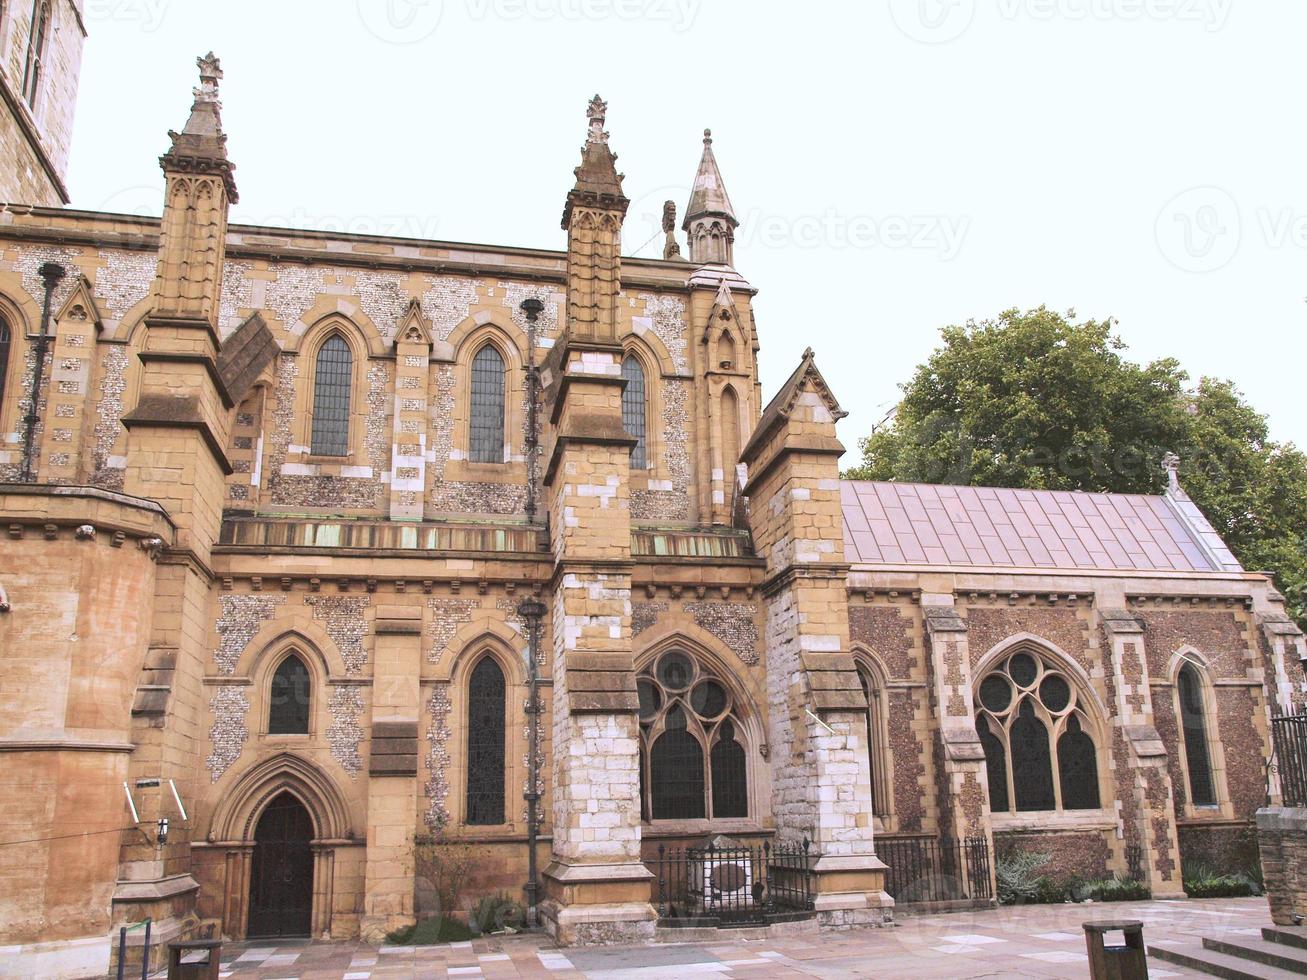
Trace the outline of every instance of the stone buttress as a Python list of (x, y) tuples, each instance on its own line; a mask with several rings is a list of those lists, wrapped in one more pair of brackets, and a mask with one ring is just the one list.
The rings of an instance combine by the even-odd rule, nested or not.
[(640, 860), (638, 700), (633, 672), (631, 618), (630, 454), (635, 441), (622, 428), (621, 398), (624, 387), (617, 303), (620, 286), (620, 231), (627, 204), (603, 128), (605, 105), (597, 97), (590, 103), (590, 131), (562, 219), (568, 234), (567, 325), (541, 373), (547, 422), (545, 486), (553, 559), (553, 856), (543, 875), (544, 899), (539, 910), (548, 930), (562, 943), (631, 941), (652, 936), (655, 913), (649, 902), (651, 876)]
[(874, 854), (870, 770), (865, 744), (867, 702), (850, 652), (847, 588), (837, 460), (844, 451), (835, 434), (835, 422), (845, 414), (829, 391), (809, 352), (766, 410), (742, 457), (751, 474), (746, 488), (755, 547), (768, 563), (763, 591), (767, 606), (766, 657), (772, 714), (769, 738), (773, 781), (772, 809), (779, 837), (787, 843), (810, 839), (816, 910), (823, 928), (888, 923), (894, 902), (884, 891), (885, 866)]

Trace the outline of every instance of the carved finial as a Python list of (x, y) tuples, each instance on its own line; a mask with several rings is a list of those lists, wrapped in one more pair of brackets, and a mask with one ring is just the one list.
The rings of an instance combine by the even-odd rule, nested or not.
[(608, 142), (609, 134), (604, 131), (606, 116), (607, 103), (602, 100), (597, 93), (589, 103), (587, 111), (587, 116), (589, 120), (589, 126), (587, 142), (604, 144)]
[(196, 63), (200, 71), (201, 86), (193, 91), (197, 102), (211, 102), (216, 103), (218, 99), (218, 83), (224, 77), (219, 60), (211, 51), (208, 55), (198, 58)]
[(711, 128), (705, 128), (704, 131), (704, 140), (703, 138), (704, 145), (711, 145), (713, 141), (712, 139)]
[(807, 347), (802, 355), (803, 359), (811, 359), (816, 355), (811, 347)]
[(1163, 468), (1166, 472), (1168, 476), (1168, 489), (1174, 492), (1180, 489), (1178, 474), (1181, 460), (1179, 456), (1173, 452), (1167, 452), (1163, 459)]
[(677, 210), (675, 202), (667, 199), (664, 204), (662, 220), (662, 228), (666, 236), (663, 259), (679, 258), (682, 254), (675, 236), (675, 226)]

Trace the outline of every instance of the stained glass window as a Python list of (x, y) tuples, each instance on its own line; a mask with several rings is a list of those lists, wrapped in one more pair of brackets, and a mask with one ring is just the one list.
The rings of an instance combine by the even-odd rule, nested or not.
[(1210, 762), (1202, 686), (1197, 670), (1187, 663), (1180, 671), (1178, 681), (1180, 706), (1190, 794), (1192, 804), (1200, 806), (1212, 806), (1217, 802), (1214, 790)]
[(645, 380), (643, 368), (639, 360), (633, 356), (627, 356), (622, 362), (622, 377), (627, 381), (622, 396), (622, 412), (623, 426), (625, 433), (638, 439), (631, 455), (631, 467), (641, 469), (649, 467), (646, 440), (647, 418)]
[(504, 459), (505, 403), (505, 368), (503, 358), (493, 345), (485, 344), (473, 358), (471, 373), (470, 456), (472, 462), (502, 463)]
[(25, 100), (34, 108), (39, 93), (46, 52), (46, 46), (51, 12), (49, 3), (44, 0), (39, 0), (34, 10), (33, 24), (29, 37), (29, 47), (23, 91)]
[(326, 456), (348, 456), (351, 388), (352, 378), (352, 353), (347, 342), (338, 335), (333, 335), (324, 342), (318, 351), (315, 370), (311, 447), (312, 454)]
[(642, 814), (655, 820), (676, 819), (737, 818), (748, 817), (748, 757), (732, 697), (726, 685), (688, 653), (674, 648), (661, 656), (636, 679), (640, 705)]
[(980, 680), (977, 698), (977, 729), (985, 756), (992, 813), (1096, 809), (1101, 806), (1098, 772), (1098, 750), (1087, 728), (1086, 706), (1069, 678), (1053, 661), (1025, 650), (1009, 657)]
[(270, 688), (268, 734), (309, 734), (310, 678), (306, 666), (298, 656), (290, 655), (279, 665), (273, 676)]
[(466, 823), (477, 825), (497, 825), (505, 822), (505, 737), (506, 733), (505, 702), (506, 684), (503, 672), (492, 657), (486, 656), (474, 668), (469, 685), (467, 739), (467, 782)]

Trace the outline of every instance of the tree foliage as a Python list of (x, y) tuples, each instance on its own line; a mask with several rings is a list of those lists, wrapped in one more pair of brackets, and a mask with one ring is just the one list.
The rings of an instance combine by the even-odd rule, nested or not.
[(1168, 358), (1141, 365), (1128, 360), (1112, 320), (1080, 322), (1042, 307), (1026, 312), (1007, 310), (994, 319), (943, 328), (942, 343), (902, 389), (904, 395), (892, 420), (860, 442), (864, 462), (845, 474), (847, 478), (1114, 492), (1160, 493), (1166, 484), (1161, 460), (1168, 451), (1180, 454), (1182, 484), (1247, 569), (1273, 571), (1295, 617), (1302, 623), (1307, 613), (1307, 456), (1293, 446), (1270, 439), (1266, 418), (1253, 409), (1231, 382), (1203, 377), (1195, 386), (1176, 360)]

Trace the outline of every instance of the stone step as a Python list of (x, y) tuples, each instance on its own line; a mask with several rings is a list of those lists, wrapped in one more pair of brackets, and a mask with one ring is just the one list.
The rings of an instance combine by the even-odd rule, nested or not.
[(1271, 942), (1303, 949), (1307, 949), (1307, 929), (1280, 927), (1264, 927), (1261, 931), (1264, 939)]
[(1198, 942), (1161, 945), (1153, 944), (1148, 946), (1148, 955), (1151, 960), (1158, 960), (1226, 980), (1290, 980), (1300, 974), (1208, 949)]
[(1301, 975), (1307, 975), (1307, 949), (1260, 939), (1240, 937), (1222, 939), (1204, 938), (1202, 942), (1205, 948), (1221, 953), (1236, 956)]

